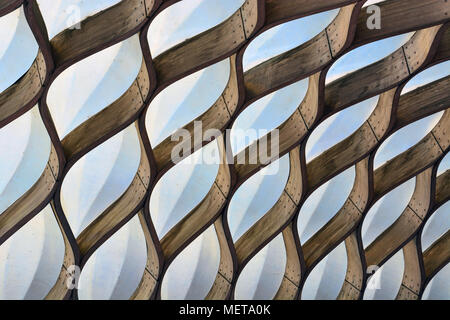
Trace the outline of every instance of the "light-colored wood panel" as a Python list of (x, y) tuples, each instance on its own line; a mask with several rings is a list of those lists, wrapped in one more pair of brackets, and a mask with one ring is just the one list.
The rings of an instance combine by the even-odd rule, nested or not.
[[(30, 108), (36, 103), (38, 95), (42, 89), (42, 85), (38, 69), (38, 64), (36, 60), (25, 74), (25, 75), (14, 84), (0, 94), (0, 126), (4, 126), (10, 119), (14, 119), (16, 115), (23, 113)], [(28, 109), (24, 107), (28, 105)]]
[(399, 249), (400, 249), (402, 244), (417, 231), (422, 222), (418, 216), (408, 207), (407, 207), (396, 221), (378, 237), (365, 249), (365, 254), (368, 265), (372, 265), (381, 266), (386, 260), (390, 256)]
[(349, 45), (352, 40), (350, 33), (351, 33), (352, 24), (351, 22), (358, 16), (359, 10), (362, 5), (362, 2), (358, 3), (351, 4), (341, 8), (339, 13), (335, 19), (326, 29), (327, 36), (329, 41), (331, 53), (333, 57), (337, 56)]

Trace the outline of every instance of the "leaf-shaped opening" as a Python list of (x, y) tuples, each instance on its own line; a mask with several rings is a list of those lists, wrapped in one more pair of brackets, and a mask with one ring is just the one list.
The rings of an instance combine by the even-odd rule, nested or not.
[(438, 272), (431, 280), (427, 285), (424, 291), (422, 296), (422, 300), (450, 300), (450, 264), (448, 264)]
[(88, 153), (75, 163), (66, 176), (61, 187), (61, 203), (69, 223), (75, 236), (77, 236), (98, 216), (110, 205), (120, 197), (130, 185), (135, 175), (139, 165), (141, 151), (135, 127), (133, 124)]
[(5, 300), (13, 300), (22, 299), (39, 300), (44, 299), (55, 283), (58, 278), (64, 257), (64, 241), (56, 219), (50, 205), (47, 205), (45, 208), (0, 246), (0, 280), (0, 299)]
[(30, 67), (37, 56), (38, 46), (27, 22), (24, 11), (22, 7), (0, 18), (0, 39), (3, 39), (0, 43), (0, 93), (17, 81)]
[(375, 154), (374, 165), (375, 169), (379, 168), (389, 160), (400, 154), (415, 145), (429, 133), (432, 131), (441, 118), (445, 111), (442, 111), (414, 122), (411, 124), (401, 129), (390, 136), (383, 142)]
[(253, 225), (263, 216), (269, 211), (278, 200), (283, 192), (289, 175), (289, 155), (286, 155), (258, 172), (243, 183), (233, 196), (229, 204), (227, 217), (230, 230), (233, 241), (235, 242)]
[(450, 228), (450, 202), (446, 202), (446, 203), (433, 213), (426, 223), (423, 229), (421, 239), (422, 251), (426, 250), (436, 241), (447, 232)]
[(303, 287), (301, 298), (304, 300), (332, 300), (336, 299), (344, 282), (347, 266), (347, 256), (344, 242), (342, 242), (317, 264), (308, 276)]
[(257, 253), (248, 263), (242, 271), (237, 281), (235, 292), (235, 299), (240, 300), (268, 300), (273, 299), (279, 288), (284, 275), (286, 264), (286, 252), (282, 234), (280, 234), (276, 237)]
[(231, 129), (230, 138), (231, 146), (234, 156), (253, 142), (269, 133), (280, 125), (291, 116), (298, 107), (305, 96), (308, 86), (308, 80), (304, 79), (272, 93), (258, 100), (247, 107), (239, 116), (235, 121)]
[(363, 296), (363, 300), (394, 300), (396, 297), (402, 282), (404, 267), (404, 259), (402, 250), (400, 250), (379, 268), (376, 266), (367, 266), (372, 270), (376, 270), (369, 279)]
[(78, 298), (82, 300), (103, 300), (107, 299), (118, 300), (125, 300), (130, 298), (138, 286), (143, 275), (147, 260), (147, 251), (145, 237), (138, 217), (136, 214), (129, 222), (122, 227), (103, 244), (97, 249), (89, 259), (81, 272), (78, 284)]
[(365, 249), (371, 243), (384, 231), (397, 220), (397, 219), (403, 212), (407, 206), (413, 194), (415, 186), (415, 178), (412, 178), (386, 194), (373, 205), (365, 216), (362, 226), (362, 240)]
[(250, 45), (245, 50), (243, 61), (244, 72), (262, 62), (282, 53), (292, 49), (308, 41), (321, 32), (332, 22), (339, 12), (339, 9), (334, 9), (287, 22), (272, 28), (266, 31), (251, 41)]
[(309, 239), (335, 215), (344, 204), (348, 197), (351, 191), (355, 177), (355, 167), (350, 167), (350, 168), (341, 173), (321, 186), (308, 197), (301, 208), (299, 213), (297, 226), (301, 242), (304, 243)]
[(156, 16), (149, 29), (148, 36), (148, 40), (153, 57), (157, 57), (161, 53), (174, 46), (190, 38), (219, 24), (230, 16), (244, 4), (245, 0), (229, 0), (225, 1), (219, 0), (185, 0), (172, 5)]
[(311, 134), (308, 139), (305, 151), (307, 163), (322, 153), (341, 141), (348, 137), (358, 129), (368, 118), (377, 106), (379, 96), (375, 96), (375, 97), (365, 100), (330, 117), (321, 123)]

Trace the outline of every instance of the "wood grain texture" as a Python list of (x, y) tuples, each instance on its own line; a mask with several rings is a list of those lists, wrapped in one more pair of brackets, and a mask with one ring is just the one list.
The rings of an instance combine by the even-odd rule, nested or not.
[[(334, 249), (334, 247), (345, 239), (350, 232), (358, 226), (368, 203), (369, 177), (369, 160), (366, 158), (356, 164), (356, 174), (354, 184), (351, 192), (345, 203), (332, 219), (327, 223), (309, 239), (303, 244), (302, 249), (307, 269), (312, 270), (317, 263), (330, 252)], [(354, 197), (359, 199), (358, 206), (353, 202)]]
[(24, 1), (25, 0), (3, 0), (0, 4), (0, 17), (8, 14), (18, 8)]
[(364, 268), (360, 254), (360, 250), (357, 233), (353, 232), (351, 235), (346, 238), (345, 242), (347, 257), (347, 270), (345, 279), (337, 298), (337, 300), (358, 300), (361, 296), (362, 288), (363, 284), (363, 280), (365, 276), (365, 272)]
[(277, 292), (273, 300), (292, 300), (296, 299), (299, 293), (299, 288), (304, 270), (304, 264), (302, 260), (302, 255), (299, 251), (299, 242), (296, 238), (294, 229), (297, 227), (293, 224), (289, 224), (282, 232), (286, 253), (286, 264), (284, 276)]
[(435, 201), (435, 207), (439, 207), (445, 203), (450, 199), (450, 168), (443, 173), (437, 177), (436, 182)]
[(365, 250), (365, 254), (368, 265), (374, 265), (381, 266), (391, 256), (418, 230), (430, 209), (431, 202), (432, 174), (432, 168), (429, 168), (416, 177), (416, 184), (414, 192), (407, 206), (397, 220), (371, 243)]
[(269, 26), (276, 25), (283, 22), (320, 12), (342, 7), (349, 4), (356, 2), (356, 0), (319, 0), (315, 1), (303, 0), (288, 1), (266, 0), (266, 22)]
[(450, 260), (450, 230), (449, 230), (431, 245), (423, 254), (424, 265), (425, 271), (425, 275), (428, 281), (447, 264)]
[(236, 263), (232, 253), (230, 249), (230, 242), (225, 230), (221, 216), (215, 221), (214, 225), (220, 248), (220, 260), (219, 269), (215, 280), (210, 290), (205, 298), (207, 300), (225, 300), (230, 296), (231, 292), (231, 283), (232, 283), (236, 268)]
[(144, 234), (147, 247), (147, 262), (144, 271), (143, 275), (139, 284), (135, 291), (129, 300), (148, 300), (153, 297), (156, 292), (156, 288), (158, 283), (158, 278), (161, 270), (162, 262), (159, 257), (160, 257), (160, 253), (159, 242), (155, 234), (154, 230), (148, 227), (148, 221), (143, 210), (138, 213), (139, 218)]
[[(229, 58), (230, 62), (230, 74), (226, 88), (211, 107), (205, 112), (173, 134), (171, 136), (182, 136), (177, 132), (186, 131), (193, 137), (200, 134), (203, 137), (208, 130), (217, 130), (224, 131), (230, 120), (234, 115), (240, 98), (239, 86), (236, 69), (236, 62), (237, 56), (234, 55)], [(173, 141), (171, 137), (168, 137), (154, 147), (153, 152), (157, 166), (159, 171), (165, 171), (176, 164), (172, 162), (172, 151), (180, 141)], [(200, 149), (206, 142), (202, 139), (200, 144), (195, 145), (196, 141), (184, 141), (187, 145), (186, 149), (190, 150), (189, 155)], [(195, 123), (201, 122), (202, 128), (202, 132), (195, 132)], [(184, 154), (180, 159), (180, 161), (188, 156)]]
[(216, 220), (224, 206), (231, 186), (231, 178), (228, 165), (226, 159), (225, 143), (222, 138), (218, 138), (218, 147), (222, 161), (220, 165), (216, 179), (204, 199), (169, 231), (161, 240), (161, 249), (166, 262), (164, 267), (166, 271), (170, 263), (183, 248)]
[(198, 70), (224, 57), (230, 56), (241, 46), (246, 42), (247, 37), (250, 37), (254, 31), (262, 25), (262, 21), (260, 13), (263, 12), (264, 1), (260, 0), (247, 0), (244, 4), (242, 8), (238, 9), (234, 14), (222, 23), (217, 26), (202, 33), (162, 53), (154, 59), (154, 66), (156, 71), (158, 82), (163, 86), (173, 82), (192, 72), (191, 70)]
[(58, 67), (62, 66), (66, 66), (93, 52), (117, 42), (118, 38), (122, 40), (129, 34), (134, 34), (147, 19), (147, 12), (144, 1), (140, 0), (129, 0), (122, 1), (111, 7), (81, 21), (79, 28), (67, 29), (55, 36), (51, 41), (52, 52), (54, 57), (55, 63)]
[[(112, 234), (119, 228), (132, 218), (132, 216), (138, 212), (138, 209), (144, 201), (149, 185), (151, 177), (150, 164), (146, 154), (144, 145), (142, 140), (140, 140), (141, 152), (141, 158), (138, 170), (130, 185), (124, 193), (81, 232), (77, 238), (77, 242), (82, 256), (81, 266), (83, 266), (92, 253)], [(136, 129), (139, 133), (139, 126), (136, 122)]]
[(417, 244), (417, 237), (415, 237), (407, 243), (403, 248), (404, 264), (404, 271), (403, 276), (402, 283), (396, 298), (398, 300), (417, 300), (420, 292), (422, 281), (423, 275), (422, 277), (421, 263), (418, 249)]
[[(294, 201), (301, 197), (302, 180), (301, 173), (301, 167), (297, 165), (290, 167), (289, 178), (284, 190), (278, 200), (270, 210), (249, 229), (237, 240), (235, 244), (239, 267), (243, 268), (250, 259), (253, 256), (266, 244), (270, 241), (270, 239), (282, 229), (297, 211), (297, 203)], [(299, 162), (299, 150), (295, 148), (290, 154), (291, 161)], [(300, 190), (300, 197), (296, 192), (294, 200), (290, 195), (289, 191), (293, 192), (293, 186), (294, 182)]]
[(49, 159), (44, 170), (41, 175), (31, 188), (27, 191), (2, 213), (0, 215), (0, 244), (4, 242), (17, 230), (42, 210), (51, 198), (55, 190), (59, 168), (59, 164), (55, 149), (52, 145), (50, 152)]
[(367, 28), (367, 22), (371, 14), (366, 10), (362, 10), (358, 19), (355, 38), (355, 44), (360, 45), (378, 40), (382, 38), (393, 36), (433, 25), (441, 24), (449, 21), (450, 7), (450, 3), (445, 0), (432, 0), (428, 1), (418, 0), (409, 0), (406, 6), (404, 0), (392, 0), (376, 4), (381, 8), (382, 22), (380, 29), (371, 29)]

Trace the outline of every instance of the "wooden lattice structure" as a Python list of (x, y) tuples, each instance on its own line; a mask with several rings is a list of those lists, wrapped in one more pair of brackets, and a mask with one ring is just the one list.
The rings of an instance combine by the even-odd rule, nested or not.
[[(166, 51), (152, 60), (146, 35), (151, 21), (166, 8), (181, 0), (126, 0), (82, 21), (80, 29), (66, 29), (49, 41), (44, 21), (35, 0), (1, 0), (0, 17), (23, 6), (28, 23), (39, 45), (39, 52), (31, 68), (12, 86), (0, 94), (0, 128), (15, 120), (38, 103), (41, 116), (53, 144), (48, 163), (38, 182), (0, 215), (0, 245), (50, 203), (65, 240), (65, 256), (60, 275), (46, 298), (51, 299), (77, 298), (77, 293), (66, 286), (67, 268), (72, 265), (83, 267), (95, 250), (134, 216), (138, 214), (146, 237), (148, 256), (146, 269), (132, 299), (154, 299), (160, 296), (160, 285), (167, 269), (178, 254), (209, 226), (214, 225), (220, 245), (220, 267), (207, 299), (232, 299), (239, 274), (256, 253), (282, 232), (287, 254), (285, 274), (275, 299), (297, 299), (307, 276), (314, 266), (338, 245), (344, 241), (348, 255), (347, 272), (338, 299), (361, 299), (367, 282), (366, 266), (381, 265), (399, 250), (403, 250), (405, 266), (402, 284), (397, 299), (419, 299), (431, 278), (450, 261), (450, 230), (423, 253), (419, 237), (427, 219), (450, 198), (450, 170), (437, 176), (437, 167), (450, 148), (450, 75), (404, 94), (401, 89), (416, 74), (450, 58), (450, 0), (390, 0), (379, 3), (383, 19), (381, 29), (368, 30), (366, 23), (369, 14), (361, 8), (365, 1), (345, 0), (249, 0), (224, 22)], [(244, 109), (259, 98), (304, 78), (310, 78), (307, 94), (293, 114), (280, 127), (280, 156), (289, 153), (290, 169), (288, 181), (280, 198), (266, 214), (234, 243), (226, 220), (227, 206), (238, 187), (267, 164), (256, 159), (256, 164), (236, 164), (224, 161), (209, 192), (201, 202), (161, 239), (157, 237), (150, 216), (148, 203), (156, 182), (174, 165), (170, 156), (175, 143), (168, 138), (156, 146), (151, 147), (145, 126), (147, 108), (154, 97), (173, 82), (228, 57), (231, 71), (227, 86), (216, 102), (197, 119), (203, 121), (203, 130), (218, 128), (224, 132)], [(46, 102), (47, 93), (52, 83), (63, 71), (83, 59), (138, 33), (144, 59), (139, 74), (127, 91), (113, 103), (80, 125), (60, 141)], [(124, 193), (75, 238), (62, 209), (60, 197), (62, 182), (69, 170), (80, 158), (134, 122), (141, 142), (141, 161), (134, 180)], [(310, 41), (257, 65), (244, 73), (242, 63), (244, 51), (253, 38), (272, 27), (288, 21), (339, 7), (339, 14), (329, 26)], [(332, 219), (303, 245), (299, 242), (296, 217), (305, 199), (320, 186), (352, 165), (356, 167), (356, 176), (352, 190), (345, 204)], [(376, 95), (381, 95), (376, 108), (364, 124), (350, 136), (306, 164), (305, 149), (307, 138), (318, 125), (333, 114)], [(413, 177), (417, 179), (413, 197), (397, 221), (364, 250), (361, 238), (361, 226), (365, 215), (376, 201), (396, 187)], [(383, 59), (325, 85), (326, 74), (331, 65), (344, 54), (365, 44), (411, 31), (416, 33), (404, 46)], [(446, 109), (437, 126), (417, 144), (375, 170), (373, 164), (375, 153), (385, 139), (408, 124)], [(218, 138), (224, 160), (225, 142)], [(183, 128), (193, 132), (193, 122)]]

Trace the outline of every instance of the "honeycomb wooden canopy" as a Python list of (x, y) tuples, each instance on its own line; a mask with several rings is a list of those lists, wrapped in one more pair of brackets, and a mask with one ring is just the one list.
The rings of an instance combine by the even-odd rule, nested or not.
[[(123, 0), (81, 21), (79, 28), (68, 28), (50, 39), (37, 0), (1, 0), (0, 18), (21, 7), (39, 48), (38, 53), (28, 72), (0, 94), (0, 129), (17, 120), (36, 105), (51, 142), (51, 150), (47, 165), (36, 182), (0, 215), (0, 246), (50, 204), (64, 240), (65, 252), (59, 276), (46, 294), (45, 299), (78, 299), (77, 290), (67, 285), (73, 265), (83, 269), (94, 253), (122, 227), (134, 217), (138, 217), (145, 237), (148, 262), (130, 299), (160, 299), (163, 279), (175, 258), (208, 228), (214, 226), (220, 249), (220, 264), (205, 299), (233, 299), (239, 276), (252, 259), (277, 236), (282, 235), (286, 254), (285, 271), (274, 299), (299, 299), (306, 281), (315, 267), (340, 244), (344, 243), (347, 256), (347, 271), (336, 299), (362, 299), (371, 274), (367, 271), (370, 266), (382, 266), (395, 254), (402, 251), (404, 262), (403, 279), (397, 290), (397, 299), (421, 299), (427, 284), (450, 262), (450, 229), (423, 251), (421, 237), (425, 224), (450, 199), (450, 170), (437, 172), (450, 147), (450, 75), (402, 93), (403, 88), (416, 75), (450, 59), (450, 0), (388, 0), (378, 3), (382, 21), (380, 28), (371, 29), (366, 25), (370, 15), (363, 7), (365, 0), (246, 0), (238, 10), (221, 23), (171, 48), (152, 58), (148, 41), (149, 27), (155, 17), (182, 0)], [(177, 143), (169, 137), (156, 145), (151, 145), (145, 121), (150, 103), (169, 85), (224, 59), (229, 60), (230, 74), (226, 87), (209, 109), (195, 119), (203, 124), (202, 130), (217, 129), (225, 133), (244, 110), (257, 100), (303, 79), (309, 79), (306, 95), (289, 118), (279, 126), (279, 153), (269, 160), (274, 161), (287, 154), (289, 158), (289, 173), (283, 192), (272, 208), (235, 241), (231, 236), (227, 216), (230, 202), (241, 185), (270, 163), (257, 156), (250, 161), (252, 148), (258, 148), (267, 137), (261, 138), (230, 158), (224, 134), (215, 139), (222, 159), (215, 180), (203, 200), (162, 237), (157, 236), (150, 212), (149, 203), (157, 183), (175, 164), (170, 156)], [(83, 122), (61, 139), (47, 103), (48, 92), (57, 78), (67, 69), (94, 54), (125, 40), (138, 34), (143, 59), (138, 75), (131, 85), (117, 100)], [(141, 149), (138, 171), (126, 191), (75, 237), (61, 203), (61, 188), (68, 172), (85, 155), (134, 123)], [(303, 44), (260, 63), (244, 72), (243, 56), (251, 41), (278, 24), (339, 8), (337, 16), (324, 30)], [(357, 174), (346, 202), (323, 227), (302, 244), (298, 233), (299, 213), (307, 198), (317, 189), (352, 166)], [(358, 103), (377, 96), (378, 102), (372, 113), (355, 132), (308, 162), (305, 155), (306, 144), (313, 131), (328, 118)], [(398, 219), (365, 248), (362, 242), (361, 229), (365, 216), (378, 200), (411, 178), (415, 180), (415, 188), (411, 198)], [(362, 46), (413, 31), (413, 36), (400, 48), (377, 62), (343, 75), (326, 84), (326, 77), (330, 67), (344, 55)], [(404, 127), (438, 112), (443, 112), (437, 125), (416, 144), (377, 168), (373, 165), (376, 153), (385, 140)], [(191, 145), (191, 152), (203, 148), (210, 142), (199, 141)], [(194, 135), (194, 120), (181, 128)], [(244, 164), (235, 160), (246, 155)]]

